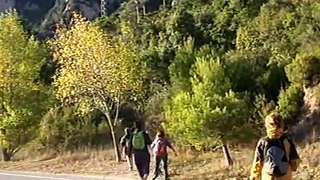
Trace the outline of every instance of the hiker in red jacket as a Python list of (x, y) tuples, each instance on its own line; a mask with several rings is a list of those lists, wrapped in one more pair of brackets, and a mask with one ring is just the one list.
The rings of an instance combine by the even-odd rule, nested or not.
[(168, 158), (167, 147), (169, 147), (174, 153), (176, 157), (177, 155), (177, 154), (174, 148), (169, 141), (165, 138), (165, 134), (163, 130), (159, 130), (161, 131), (158, 131), (156, 137), (151, 146), (151, 147), (153, 150), (155, 156), (156, 162), (156, 163), (153, 180), (155, 180), (159, 175), (160, 169), (160, 165), (161, 161), (163, 162), (163, 166), (165, 173), (165, 179), (167, 180), (168, 178)]

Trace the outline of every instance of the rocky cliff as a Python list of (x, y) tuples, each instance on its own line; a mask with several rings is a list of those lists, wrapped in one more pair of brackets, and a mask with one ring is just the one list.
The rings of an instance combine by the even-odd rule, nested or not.
[(84, 0), (67, 0), (69, 1), (63, 0), (55, 0), (55, 2), (52, 8), (44, 15), (43, 20), (40, 27), (42, 29), (46, 29), (50, 28), (50, 26), (60, 21), (65, 17), (68, 16), (69, 12), (74, 11), (80, 11), (83, 15), (89, 19), (92, 19), (100, 15), (100, 0), (89, 0), (91, 1)]
[(15, 9), (22, 15), (24, 19), (32, 24), (39, 23), (53, 6), (55, 2), (55, 0), (6, 0), (0, 0), (0, 12), (3, 12), (9, 9)]
[(298, 121), (299, 123), (292, 128), (291, 131), (293, 134), (294, 138), (296, 142), (301, 143), (307, 144), (314, 141), (319, 141), (318, 137), (320, 136), (320, 84), (315, 86), (311, 87), (304, 88), (304, 103), (300, 111), (300, 116), (299, 114)]
[[(35, 26), (39, 26), (43, 28), (47, 28), (51, 25), (61, 20), (68, 12), (76, 10), (82, 12), (88, 19), (92, 19), (100, 15), (100, 0), (0, 0), (0, 12), (4, 12), (9, 9), (16, 9), (26, 22), (30, 25)], [(121, 4), (122, 0), (107, 0), (107, 7), (109, 12), (114, 12)]]
[[(43, 32), (47, 32), (51, 29), (52, 25), (56, 24), (66, 17), (67, 17), (70, 11), (80, 11), (83, 15), (89, 19), (93, 19), (101, 14), (101, 0), (0, 0), (0, 13), (5, 11), (9, 9), (16, 9), (22, 17), (28, 26), (37, 31)], [(106, 4), (107, 13), (110, 14), (117, 12), (123, 11), (123, 10), (135, 13), (136, 0), (105, 0), (107, 5)], [(155, 11), (159, 9), (162, 4), (171, 4), (172, 0), (140, 0), (140, 5), (144, 6), (147, 13)]]

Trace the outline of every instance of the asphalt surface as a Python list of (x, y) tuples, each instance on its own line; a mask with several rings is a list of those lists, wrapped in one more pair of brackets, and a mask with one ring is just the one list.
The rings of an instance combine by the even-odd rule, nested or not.
[(87, 176), (69, 175), (64, 175), (50, 174), (42, 173), (28, 172), (12, 171), (8, 171), (0, 170), (0, 180), (128, 180), (128, 178), (114, 177), (101, 177)]

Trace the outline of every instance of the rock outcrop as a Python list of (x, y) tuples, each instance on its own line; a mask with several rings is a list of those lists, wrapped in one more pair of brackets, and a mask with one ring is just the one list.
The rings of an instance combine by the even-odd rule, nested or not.
[(0, 12), (3, 12), (9, 9), (14, 8), (15, 8), (16, 4), (16, 0), (0, 0)]
[[(5, 11), (9, 9), (16, 9), (19, 13), (28, 23), (33, 25), (42, 24), (42, 27), (48, 27), (53, 24), (61, 20), (61, 18), (65, 16), (69, 11), (74, 11), (74, 10), (82, 12), (84, 16), (88, 18), (88, 19), (92, 19), (100, 15), (100, 0), (44, 0), (0, 0), (0, 13)], [(107, 0), (107, 8), (110, 14), (120, 7), (122, 0)]]
[(291, 131), (296, 142), (306, 144), (314, 141), (318, 141), (320, 136), (320, 103), (319, 105), (320, 100), (318, 94), (319, 96), (320, 90), (320, 84), (312, 87), (304, 88), (304, 104), (301, 109), (300, 114), (298, 118), (298, 124), (294, 126), (291, 130)]

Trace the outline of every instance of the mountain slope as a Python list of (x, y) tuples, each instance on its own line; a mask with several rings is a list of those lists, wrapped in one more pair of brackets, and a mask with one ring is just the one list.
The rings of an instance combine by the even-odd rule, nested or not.
[[(54, 24), (61, 22), (61, 20), (67, 18), (70, 11), (79, 11), (83, 13), (83, 15), (89, 19), (94, 19), (100, 15), (100, 0), (45, 0), (47, 1), (41, 0), (0, 0), (0, 12), (4, 12), (9, 9), (16, 9), (22, 17), (27, 26), (37, 31), (46, 32), (52, 28)], [(131, 4), (135, 7), (135, 0), (107, 0), (107, 13), (111, 14), (117, 11), (117, 10), (122, 11), (128, 8), (125, 4)], [(147, 12), (152, 12), (158, 10), (163, 2), (163, 0), (144, 0), (140, 2), (145, 6)], [(132, 11), (135, 13), (135, 10)]]
[(0, 0), (0, 12), (4, 12), (9, 9), (16, 9), (29, 24), (34, 24), (38, 23), (43, 20), (44, 17), (52, 7), (53, 7), (56, 0), (45, 0), (47, 1), (39, 0), (23, 0), (25, 1), (19, 0)]
[[(34, 26), (38, 27), (40, 25), (41, 29), (45, 29), (58, 22), (65, 16), (67, 15), (69, 11), (81, 11), (87, 19), (92, 19), (100, 15), (100, 0), (67, 0), (23, 0), (25, 1), (19, 0), (0, 0), (0, 13), (4, 12), (9, 9), (16, 9), (25, 21), (30, 26)], [(108, 8), (109, 12), (114, 12), (120, 5), (121, 0), (108, 0)]]

